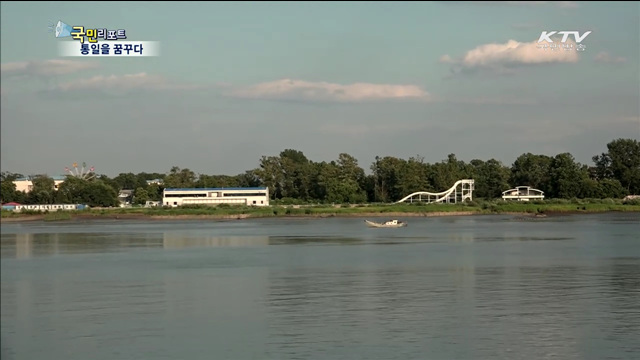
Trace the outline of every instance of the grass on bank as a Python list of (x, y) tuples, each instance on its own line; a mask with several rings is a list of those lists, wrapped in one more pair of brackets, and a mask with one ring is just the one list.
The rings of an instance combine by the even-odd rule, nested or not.
[(640, 212), (640, 201), (634, 200), (626, 202), (616, 199), (549, 199), (551, 200), (524, 202), (510, 202), (499, 200), (488, 201), (480, 200), (455, 204), (427, 204), (423, 203), (403, 204), (372, 204), (352, 205), (348, 204), (334, 205), (285, 205), (265, 207), (232, 206), (224, 204), (215, 207), (203, 206), (188, 206), (177, 208), (145, 208), (141, 207), (123, 208), (93, 209), (78, 211), (65, 211), (49, 212), (25, 211), (18, 213), (2, 210), (2, 218), (21, 217), (32, 215), (44, 215), (43, 219), (48, 221), (63, 220), (68, 220), (78, 213), (87, 216), (129, 215), (152, 216), (192, 216), (196, 215), (227, 216), (248, 215), (252, 217), (293, 216), (332, 216), (366, 214), (407, 213), (460, 212), (472, 212), (480, 214), (517, 213), (559, 213), (580, 212), (584, 213), (617, 211), (632, 212)]

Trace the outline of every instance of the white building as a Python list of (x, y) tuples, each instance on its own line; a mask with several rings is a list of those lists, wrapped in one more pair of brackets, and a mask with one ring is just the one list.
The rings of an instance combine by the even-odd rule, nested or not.
[(544, 193), (540, 190), (527, 186), (521, 186), (502, 192), (502, 200), (514, 200), (523, 201), (536, 200), (540, 200), (544, 199)]
[[(16, 191), (22, 191), (28, 194), (32, 190), (33, 186), (33, 177), (23, 177), (17, 179), (13, 181), (16, 187)], [(54, 180), (54, 190), (58, 190), (59, 185), (65, 181), (66, 177), (64, 176), (54, 176), (50, 177)]]
[(251, 188), (164, 188), (163, 195), (162, 205), (174, 207), (185, 205), (213, 205), (226, 204), (256, 206), (269, 206), (269, 193), (267, 187), (255, 187)]
[(10, 205), (6, 204), (2, 206), (2, 209), (5, 210), (17, 212), (24, 211), (59, 211), (66, 210), (64, 211), (75, 210), (84, 210), (90, 208), (86, 205), (80, 204), (58, 204), (36, 205), (23, 205), (14, 203)]
[(119, 204), (120, 202), (120, 207), (124, 207), (130, 205), (134, 194), (134, 190), (126, 190), (124, 189), (119, 191), (118, 198)]
[(161, 179), (155, 179), (151, 180), (146, 180), (147, 185), (151, 186), (152, 185), (158, 185), (160, 186), (164, 184), (164, 181)]

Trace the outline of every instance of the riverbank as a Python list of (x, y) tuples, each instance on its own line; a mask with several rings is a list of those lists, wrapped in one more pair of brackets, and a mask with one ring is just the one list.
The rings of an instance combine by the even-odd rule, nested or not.
[(511, 203), (438, 204), (414, 204), (323, 206), (221, 207), (163, 208), (128, 208), (94, 209), (79, 211), (47, 213), (43, 214), (30, 212), (18, 213), (2, 211), (2, 223), (29, 221), (53, 221), (103, 219), (126, 220), (235, 220), (253, 218), (278, 217), (305, 218), (346, 217), (382, 217), (389, 218), (443, 216), (463, 216), (485, 214), (531, 215), (538, 214), (577, 214), (611, 212), (640, 212), (640, 205), (634, 204), (600, 203)]

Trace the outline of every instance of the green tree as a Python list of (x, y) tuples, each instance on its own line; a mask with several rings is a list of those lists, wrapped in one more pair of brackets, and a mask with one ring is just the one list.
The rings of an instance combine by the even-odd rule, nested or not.
[(547, 194), (550, 190), (549, 186), (550, 166), (553, 158), (545, 155), (535, 155), (531, 153), (527, 153), (518, 157), (513, 164), (511, 168), (511, 176), (509, 182), (511, 186), (529, 186), (541, 190)]
[(269, 192), (272, 199), (278, 199), (283, 197), (283, 189), (284, 175), (280, 164), (280, 160), (278, 157), (270, 156), (263, 156), (260, 160), (260, 167), (255, 172), (261, 183), (262, 183), (269, 188)]
[(19, 196), (16, 187), (15, 183), (11, 180), (5, 180), (6, 178), (0, 181), (0, 203), (14, 202), (18, 200)]
[(22, 178), (23, 176), (22, 174), (14, 173), (6, 171), (4, 171), (0, 173), (0, 181), (13, 181), (19, 178)]
[(510, 189), (509, 179), (511, 175), (511, 170), (495, 159), (491, 159), (486, 162), (479, 160), (474, 160), (470, 163), (476, 168), (474, 179), (475, 179), (475, 197), (489, 199), (500, 198), (503, 191)]
[(458, 180), (471, 178), (474, 174), (473, 166), (465, 164), (463, 161), (459, 161), (454, 154), (449, 154), (447, 160), (434, 164), (431, 168), (430, 175), (430, 179), (433, 187), (436, 192), (442, 192), (452, 187)]
[(375, 181), (375, 198), (377, 202), (385, 202), (398, 200), (403, 196), (401, 180), (402, 170), (405, 165), (406, 161), (395, 157), (387, 156), (382, 158), (377, 157), (371, 168)]
[(90, 206), (109, 207), (114, 207), (119, 205), (118, 197), (118, 192), (110, 186), (105, 183), (101, 181), (89, 181), (87, 185), (83, 194), (84, 203)]
[(433, 189), (429, 180), (430, 169), (430, 165), (424, 163), (424, 158), (420, 156), (413, 157), (410, 157), (407, 161), (403, 161), (402, 165), (399, 172), (397, 188), (398, 190), (398, 196), (403, 197), (411, 193), (419, 191), (432, 191)]
[(27, 199), (28, 204), (52, 204), (55, 199), (54, 180), (46, 175), (37, 175), (32, 178), (32, 187), (28, 194)]
[(238, 186), (243, 187), (258, 187), (262, 186), (260, 179), (257, 174), (256, 170), (255, 169), (253, 170), (249, 170), (243, 173), (236, 176)]
[(196, 174), (192, 171), (186, 168), (182, 169), (174, 165), (171, 169), (169, 174), (165, 178), (164, 182), (164, 186), (168, 188), (194, 188), (197, 180)]
[(140, 205), (146, 204), (146, 202), (150, 200), (150, 198), (148, 192), (143, 187), (139, 187), (135, 190), (134, 195), (134, 203), (137, 204), (142, 204)]
[(588, 177), (588, 174), (583, 170), (581, 165), (575, 161), (574, 157), (569, 153), (563, 153), (555, 156), (552, 160), (549, 168), (550, 186), (549, 194), (551, 197), (562, 198), (568, 198), (581, 197), (581, 186)]
[(94, 207), (110, 207), (118, 205), (117, 192), (113, 187), (101, 180), (87, 180), (74, 177), (68, 177), (60, 186), (56, 196), (56, 202), (78, 204), (85, 204)]
[(585, 178), (580, 185), (580, 189), (579, 198), (602, 198), (607, 196), (603, 196), (602, 187), (600, 183), (597, 180), (589, 178)]
[(282, 197), (295, 198), (304, 200), (308, 199), (311, 191), (310, 174), (311, 167), (308, 159), (301, 151), (290, 149), (286, 149), (279, 154), (279, 168), (282, 173)]
[[(136, 175), (130, 172), (128, 173), (121, 173), (113, 179), (113, 182), (117, 184), (116, 190), (131, 189), (136, 189), (139, 185), (138, 179)], [(145, 184), (144, 186), (146, 186), (146, 182)]]
[(598, 156), (594, 156), (593, 160), (596, 165), (596, 173), (599, 180), (606, 179), (615, 179), (619, 181), (628, 193), (640, 194), (640, 142), (633, 139), (617, 139), (607, 144), (608, 151)]
[(598, 195), (593, 197), (608, 198), (622, 198), (629, 194), (628, 192), (617, 179), (604, 179), (599, 181), (599, 188), (600, 190)]
[(162, 197), (162, 189), (159, 185), (155, 184), (153, 184), (148, 186), (146, 190), (149, 200), (150, 201), (160, 201)]

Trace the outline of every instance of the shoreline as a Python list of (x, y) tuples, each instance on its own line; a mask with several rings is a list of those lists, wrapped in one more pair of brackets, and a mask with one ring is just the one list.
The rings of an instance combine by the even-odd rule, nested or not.
[[(414, 217), (437, 217), (460, 216), (489, 215), (507, 215), (539, 219), (535, 213), (524, 211), (509, 211), (499, 212), (475, 210), (477, 211), (411, 212), (379, 212), (335, 213), (297, 214), (268, 215), (262, 214), (177, 214), (165, 215), (161, 214), (121, 213), (91, 213), (69, 214), (68, 218), (47, 220), (47, 214), (17, 216), (0, 218), (0, 223), (12, 223), (42, 221), (55, 222), (97, 220), (130, 220), (153, 221), (182, 220), (239, 220), (268, 218), (291, 219), (318, 219), (338, 217), (343, 218), (391, 218)], [(557, 210), (547, 210), (544, 217), (539, 217), (542, 219), (549, 216), (568, 215), (578, 215), (627, 212), (631, 213), (640, 212), (640, 210), (623, 211), (615, 210), (573, 210), (569, 211)]]

